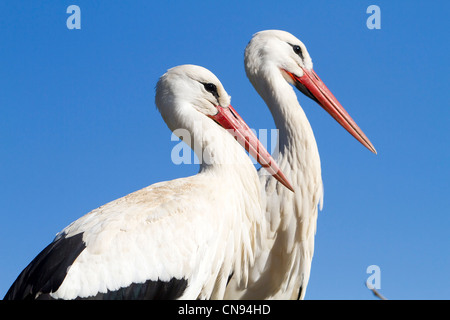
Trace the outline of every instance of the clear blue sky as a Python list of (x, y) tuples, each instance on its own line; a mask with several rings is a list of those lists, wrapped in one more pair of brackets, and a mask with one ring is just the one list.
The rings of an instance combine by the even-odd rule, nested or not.
[[(246, 78), (243, 63), (244, 48), (254, 32), (266, 29), (281, 29), (291, 32), (306, 44), (314, 63), (314, 69), (375, 145), (379, 155), (372, 155), (311, 100), (298, 93), (299, 100), (311, 122), (320, 151), (325, 192), (324, 210), (319, 215), (315, 254), (306, 299), (374, 299), (365, 285), (368, 265), (379, 265), (381, 272), (381, 293), (392, 299), (450, 299), (449, 182), (450, 134), (449, 73), (449, 1), (210, 1), (100, 1), (0, 1), (0, 295), (1, 299), (21, 271), (66, 225), (101, 205), (153, 183), (194, 174), (198, 171), (197, 165), (173, 165), (169, 154), (175, 144), (154, 105), (154, 87), (158, 78), (170, 67), (188, 63), (202, 65), (216, 74), (232, 97), (232, 104), (252, 128), (275, 128), (269, 112)], [(81, 30), (68, 30), (66, 9), (71, 3), (81, 7)], [(381, 30), (368, 30), (366, 8), (373, 3), (381, 8)]]

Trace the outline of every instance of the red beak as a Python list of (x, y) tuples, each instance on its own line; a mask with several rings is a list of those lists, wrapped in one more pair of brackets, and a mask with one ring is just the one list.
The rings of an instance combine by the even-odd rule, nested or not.
[(354, 137), (367, 148), (374, 153), (377, 153), (374, 147), (370, 141), (330, 91), (313, 70), (302, 69), (304, 73), (302, 77), (299, 77), (283, 69), (293, 80), (296, 85), (296, 87), (306, 95), (314, 100), (323, 108)]
[(226, 108), (221, 107), (217, 107), (218, 111), (216, 115), (209, 117), (211, 118), (228, 131), (233, 130), (230, 132), (241, 145), (274, 177), (281, 183), (290, 190), (294, 192), (293, 188), (288, 180), (282, 172), (275, 161), (256, 136), (231, 105)]

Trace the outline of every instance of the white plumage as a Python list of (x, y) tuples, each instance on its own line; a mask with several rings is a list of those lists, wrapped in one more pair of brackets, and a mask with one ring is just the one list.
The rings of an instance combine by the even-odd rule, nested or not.
[[(211, 72), (199, 66), (185, 65), (170, 69), (158, 82), (156, 92), (156, 104), (170, 129), (186, 128), (191, 134), (193, 140), (184, 142), (191, 146), (195, 145), (209, 161), (201, 163), (199, 173), (195, 176), (157, 183), (97, 208), (74, 222), (60, 232), (52, 243), (37, 256), (21, 274), (6, 295), (5, 299), (206, 299), (218, 299), (223, 297), (228, 278), (232, 273), (239, 284), (245, 284), (248, 279), (248, 271), (253, 262), (257, 243), (256, 235), (262, 229), (263, 217), (260, 186), (256, 170), (244, 150), (225, 128), (233, 127), (238, 132), (246, 134), (248, 128), (230, 105), (230, 98), (219, 81)], [(261, 151), (259, 156), (270, 164), (269, 168), (286, 184), (276, 165), (257, 140), (251, 140), (249, 144)]]
[(370, 142), (315, 73), (311, 59), (303, 43), (288, 32), (276, 30), (267, 30), (255, 34), (245, 50), (245, 66), (247, 75), (254, 87), (270, 109), (276, 126), (279, 131), (279, 152), (277, 160), (281, 169), (292, 183), (295, 193), (288, 192), (262, 171), (259, 172), (261, 184), (265, 191), (263, 198), (269, 229), (265, 229), (261, 240), (262, 248), (251, 271), (248, 286), (243, 287), (233, 278), (227, 288), (226, 298), (261, 299), (303, 299), (310, 275), (311, 263), (313, 257), (318, 208), (322, 209), (323, 191), (319, 153), (312, 129), (306, 116), (299, 104), (292, 85), (314, 100), (335, 118), (342, 126), (371, 151), (376, 152)]

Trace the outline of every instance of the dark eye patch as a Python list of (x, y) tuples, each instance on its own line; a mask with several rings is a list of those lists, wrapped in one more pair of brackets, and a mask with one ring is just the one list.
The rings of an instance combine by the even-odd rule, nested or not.
[(219, 96), (216, 85), (212, 83), (203, 83), (205, 90), (211, 93), (217, 100), (219, 97)]
[(301, 47), (298, 45), (289, 44), (292, 46), (293, 50), (302, 60), (304, 59)]

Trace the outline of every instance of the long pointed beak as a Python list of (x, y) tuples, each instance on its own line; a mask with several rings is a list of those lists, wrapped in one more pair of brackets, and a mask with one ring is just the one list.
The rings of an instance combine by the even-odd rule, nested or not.
[(293, 80), (296, 85), (296, 87), (306, 95), (314, 100), (324, 109), (354, 137), (367, 148), (374, 153), (377, 153), (374, 147), (370, 141), (330, 91), (327, 87), (312, 69), (308, 70), (302, 67), (304, 73), (302, 77), (299, 77), (286, 70), (284, 70)]
[(245, 122), (230, 104), (227, 108), (217, 107), (218, 111), (216, 115), (209, 117), (211, 118), (228, 131), (233, 130), (230, 132), (235, 138), (270, 174), (282, 184), (290, 190), (294, 192), (293, 188), (290, 183), (268, 151), (265, 148)]

